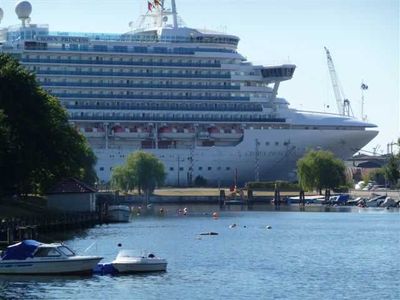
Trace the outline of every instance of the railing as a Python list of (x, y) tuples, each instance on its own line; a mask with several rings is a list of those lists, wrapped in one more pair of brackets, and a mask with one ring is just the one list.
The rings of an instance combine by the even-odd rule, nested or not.
[(144, 95), (121, 95), (113, 94), (115, 95), (93, 94), (66, 93), (58, 93), (54, 91), (50, 93), (57, 97), (61, 98), (84, 99), (129, 99), (152, 100), (198, 100), (221, 101), (248, 101), (251, 99), (245, 96), (241, 97), (236, 97), (228, 96), (224, 97), (218, 96), (210, 97), (212, 96), (172, 96)]
[(239, 40), (236, 38), (220, 36), (203, 36), (196, 37), (186, 36), (160, 36), (156, 35), (140, 34), (140, 30), (146, 30), (144, 29), (139, 29), (132, 33), (125, 34), (101, 33), (68, 32), (49, 32), (49, 36), (70, 37), (80, 37), (87, 38), (93, 40), (103, 41), (132, 42), (146, 42), (144, 43), (153, 42), (178, 43), (184, 42), (191, 43), (218, 44), (237, 45)]
[(211, 90), (240, 90), (240, 86), (220, 85), (213, 85), (209, 86), (201, 85), (168, 84), (163, 85), (161, 84), (119, 84), (113, 83), (115, 84), (103, 83), (90, 83), (68, 82), (41, 82), (42, 87), (92, 87), (123, 88), (146, 88), (169, 89), (180, 89)]
[(143, 121), (147, 122), (170, 121), (176, 121), (199, 122), (237, 122), (244, 123), (242, 122), (265, 123), (283, 123), (287, 120), (279, 118), (271, 118), (259, 116), (251, 116), (247, 117), (233, 116), (228, 117), (220, 116), (211, 117), (195, 118), (191, 118), (179, 116), (160, 116), (156, 117), (152, 116), (92, 116), (75, 116), (70, 114), (69, 120), (72, 121), (93, 120), (100, 121), (119, 121), (123, 120), (128, 121)]
[(217, 111), (215, 110), (222, 111), (235, 111), (239, 112), (244, 111), (248, 112), (250, 111), (257, 112), (262, 111), (262, 107), (240, 107), (236, 108), (228, 107), (183, 107), (179, 104), (173, 107), (169, 107), (160, 105), (157, 106), (153, 105), (146, 105), (148, 106), (138, 104), (138, 105), (129, 104), (123, 105), (106, 105), (102, 104), (98, 105), (64, 105), (68, 109), (101, 109), (124, 110), (160, 110), (183, 111)]
[(42, 75), (61, 75), (84, 76), (114, 76), (137, 77), (148, 77), (153, 78), (157, 77), (168, 78), (198, 78), (217, 79), (221, 78), (228, 79), (232, 78), (230, 74), (170, 74), (160, 73), (130, 72), (94, 72), (72, 71), (55, 71), (37, 70), (35, 74)]
[(176, 67), (191, 67), (214, 68), (221, 68), (221, 63), (184, 63), (172, 62), (170, 63), (153, 61), (155, 62), (137, 61), (118, 61), (94, 60), (84, 60), (62, 59), (49, 59), (23, 58), (22, 61), (24, 63), (41, 63), (64, 64), (78, 64), (101, 65), (134, 66), (146, 66), (150, 67), (154, 66), (161, 67), (165, 66)]
[(155, 54), (169, 54), (171, 55), (176, 54), (193, 55), (197, 52), (223, 53), (229, 53), (233, 54), (238, 53), (234, 50), (217, 48), (176, 48), (169, 52), (169, 49), (162, 50), (154, 49), (156, 48), (151, 49), (147, 47), (139, 47), (144, 49), (126, 48), (109, 48), (106, 46), (108, 48), (83, 47), (62, 47), (60, 44), (60, 47), (45, 47), (41, 46), (26, 46), (24, 50), (31, 51), (55, 51), (78, 52), (90, 52), (113, 53), (127, 53), (148, 54), (146, 53)]

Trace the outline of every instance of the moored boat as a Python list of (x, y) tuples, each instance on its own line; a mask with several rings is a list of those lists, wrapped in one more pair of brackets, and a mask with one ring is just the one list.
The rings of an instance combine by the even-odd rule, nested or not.
[(123, 205), (113, 205), (108, 207), (108, 216), (107, 214), (108, 221), (113, 222), (129, 222), (130, 220), (131, 212), (129, 206)]
[(115, 260), (111, 263), (114, 268), (120, 273), (150, 272), (155, 272), (166, 271), (167, 263), (166, 259), (156, 257), (154, 254), (150, 253), (142, 256), (138, 256), (133, 253), (133, 251), (127, 250), (121, 250), (118, 254)]
[(80, 256), (75, 254), (75, 252), (65, 245), (60, 243), (46, 244), (33, 240), (25, 240), (21, 242), (10, 246), (5, 250), (2, 253), (0, 257), (0, 274), (22, 274), (26, 275), (65, 274), (91, 274), (93, 269), (102, 258), (98, 256)]

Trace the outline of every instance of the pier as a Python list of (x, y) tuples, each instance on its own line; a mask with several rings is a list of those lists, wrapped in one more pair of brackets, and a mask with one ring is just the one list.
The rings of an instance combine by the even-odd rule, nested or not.
[(4, 219), (0, 221), (0, 246), (5, 246), (27, 239), (36, 239), (40, 234), (77, 229), (82, 229), (95, 226), (95, 225), (104, 223), (102, 213), (96, 212), (94, 213), (80, 213), (58, 214), (52, 216), (40, 217), (13, 218), (9, 219)]

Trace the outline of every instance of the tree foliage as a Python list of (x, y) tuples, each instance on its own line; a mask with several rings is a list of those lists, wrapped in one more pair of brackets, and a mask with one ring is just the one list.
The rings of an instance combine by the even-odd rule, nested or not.
[(114, 168), (112, 176), (112, 183), (113, 187), (126, 191), (133, 190), (136, 186), (139, 192), (144, 191), (147, 193), (154, 191), (155, 187), (163, 184), (166, 175), (165, 173), (164, 166), (158, 158), (148, 152), (138, 151), (137, 152), (130, 154), (127, 158), (125, 165)]
[(386, 164), (383, 168), (383, 171), (385, 178), (389, 184), (393, 186), (394, 185), (396, 184), (400, 177), (400, 173), (399, 169), (400, 165), (400, 154), (396, 156), (392, 154), (393, 155), (390, 155), (388, 160)]
[(57, 181), (65, 177), (76, 177), (92, 184), (96, 179), (96, 175), (93, 167), (96, 159), (85, 138), (69, 125), (67, 113), (57, 99), (49, 95), (37, 84), (35, 76), (26, 70), (14, 59), (7, 55), (1, 54), (0, 59), (0, 108), (1, 112), (0, 117), (0, 189), (5, 193), (21, 193), (42, 192)]
[(316, 151), (312, 150), (304, 154), (306, 155), (297, 162), (297, 172), (300, 186), (305, 190), (310, 190), (315, 188), (319, 190), (324, 189), (333, 189), (345, 184), (346, 183), (345, 170), (344, 164), (341, 160), (336, 158), (330, 151)]

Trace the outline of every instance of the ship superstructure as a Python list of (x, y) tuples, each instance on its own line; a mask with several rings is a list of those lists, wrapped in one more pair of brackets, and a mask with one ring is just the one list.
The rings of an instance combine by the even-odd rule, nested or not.
[(236, 172), (240, 181), (283, 179), (295, 179), (295, 163), (308, 149), (317, 148), (330, 150), (342, 158), (348, 158), (376, 136), (377, 131), (366, 130), (375, 126), (347, 116), (302, 112), (289, 108), (287, 100), (277, 97), (279, 85), (283, 81), (291, 79), (295, 70), (295, 65), (289, 64), (270, 66), (253, 65), (237, 52), (239, 37), (223, 33), (189, 28), (180, 24), (174, 0), (168, 9), (166, 1), (149, 1), (149, 10), (141, 19), (136, 27), (123, 34), (50, 32), (47, 25), (36, 25), (29, 22), (31, 7), (28, 1), (20, 1), (16, 10), (22, 25), (0, 29), (0, 51), (11, 53), (29, 70), (35, 73), (39, 82), (48, 92), (57, 97), (68, 111), (71, 124), (87, 138), (98, 159), (96, 170), (101, 181), (109, 182), (113, 167), (123, 163), (128, 154), (140, 149), (153, 153), (163, 161), (168, 175), (166, 183), (172, 185), (191, 185), (197, 176), (201, 176), (210, 183), (230, 184)]

